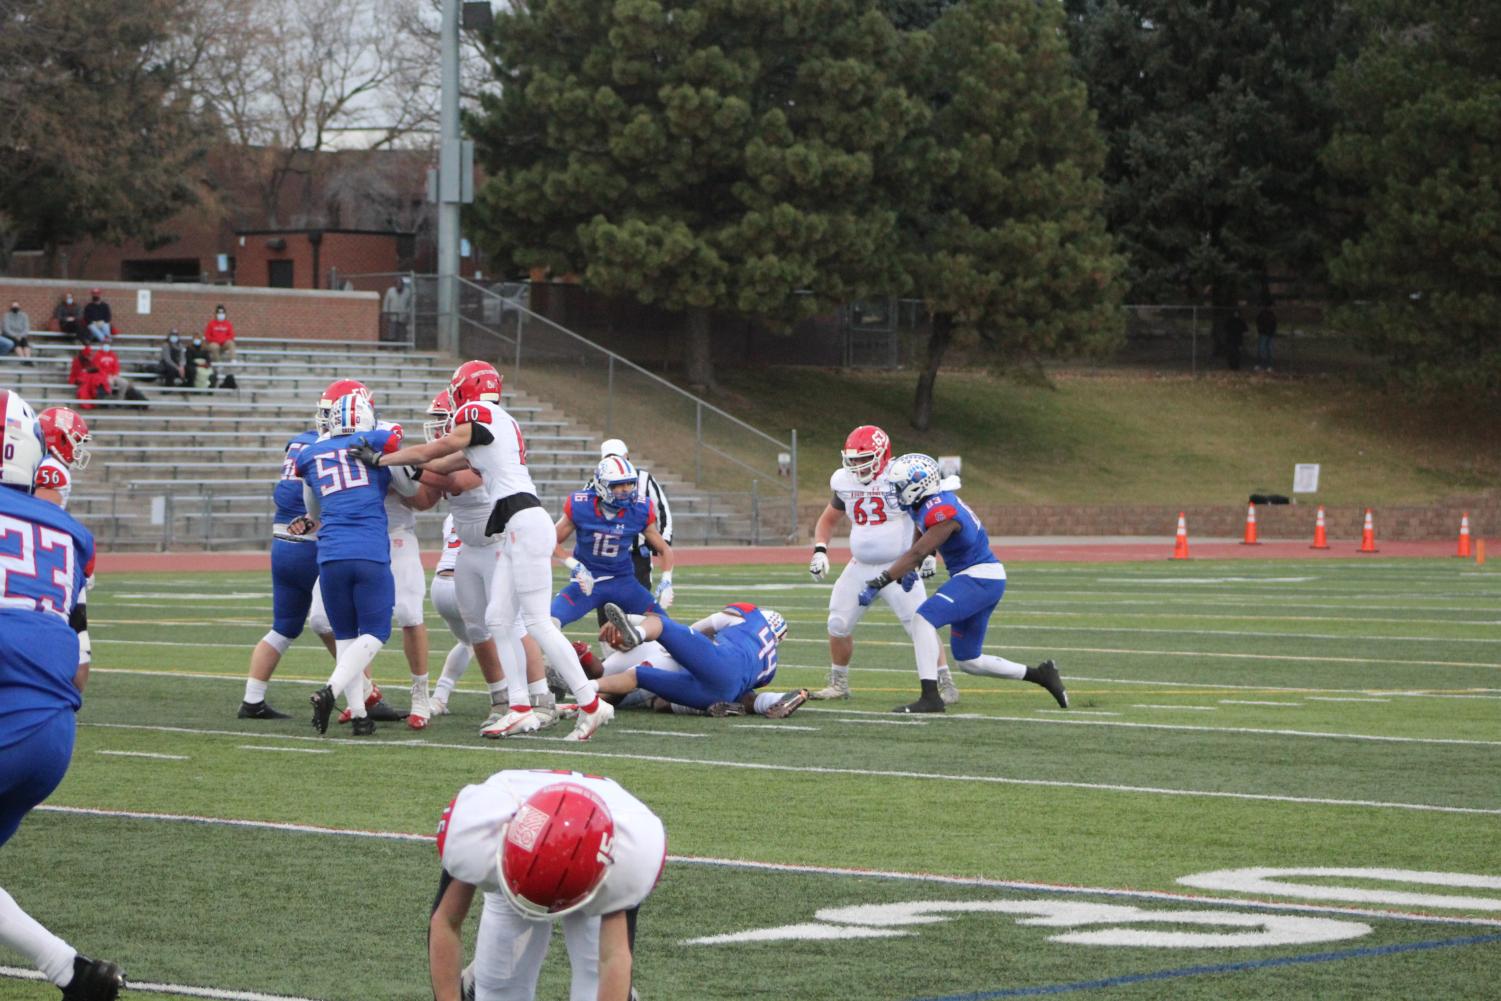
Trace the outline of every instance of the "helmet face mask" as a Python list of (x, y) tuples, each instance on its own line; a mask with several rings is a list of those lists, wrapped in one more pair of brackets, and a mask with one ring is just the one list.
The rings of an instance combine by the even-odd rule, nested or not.
[(315, 418), (315, 429), (321, 434), (330, 434), (330, 422), (335, 405), (340, 398), (351, 393), (362, 395), (373, 409), (375, 403), (373, 394), (362, 382), (352, 379), (339, 379), (330, 384), (323, 393), (318, 402)]
[(890, 438), (883, 429), (873, 425), (863, 425), (856, 428), (848, 435), (841, 454), (843, 467), (852, 473), (861, 484), (869, 484), (886, 469), (891, 459)]
[(906, 509), (913, 508), (924, 499), (940, 491), (941, 472), (937, 463), (932, 457), (919, 453), (909, 453), (899, 457), (891, 463), (888, 478), (897, 491), (899, 503)]
[(79, 470), (86, 469), (90, 458), (88, 446), (91, 436), (86, 423), (79, 414), (67, 407), (51, 407), (41, 412), (38, 416), (47, 452), (64, 464)]
[(598, 893), (613, 862), (615, 827), (608, 807), (598, 795), (579, 784), (564, 781), (543, 787), (523, 801), (503, 828), (497, 854), (501, 890), (514, 910), (527, 920), (555, 919), (586, 906)]
[(630, 505), (638, 499), (638, 474), (633, 464), (621, 456), (613, 455), (603, 459), (597, 464), (592, 486), (601, 504), (612, 510)]
[(444, 437), (451, 431), (452, 409), (450, 392), (445, 388), (436, 395), (427, 412), (432, 419), (423, 423), (424, 440), (430, 442)]

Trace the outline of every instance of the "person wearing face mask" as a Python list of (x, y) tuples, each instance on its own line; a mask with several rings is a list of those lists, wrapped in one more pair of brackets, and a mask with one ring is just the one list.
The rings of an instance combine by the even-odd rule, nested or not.
[(188, 355), (186, 346), (182, 341), (178, 330), (174, 327), (167, 336), (161, 350), (158, 365), (158, 385), (164, 387), (176, 386), (189, 384), (188, 367)]
[(110, 305), (102, 299), (101, 289), (94, 287), (91, 291), (91, 301), (83, 308), (82, 321), (84, 329), (79, 338), (86, 343), (102, 343), (108, 340), (112, 333), (112, 313)]
[(187, 351), (187, 362), (185, 376), (187, 386), (195, 388), (214, 388), (217, 384), (212, 360), (201, 335), (194, 335)]
[(215, 364), (232, 362), (235, 356), (234, 338), (235, 334), (233, 325), (227, 318), (227, 314), (224, 304), (216, 305), (214, 318), (205, 327), (203, 338), (209, 357)]
[(20, 307), (19, 301), (12, 301), (8, 310), (0, 322), (0, 356), (14, 352), (22, 361), (23, 365), (30, 366), (31, 349), (29, 344), (30, 324), (29, 316)]
[(54, 309), (53, 318), (58, 332), (71, 336), (78, 336), (80, 332), (80, 308), (72, 293), (67, 293)]

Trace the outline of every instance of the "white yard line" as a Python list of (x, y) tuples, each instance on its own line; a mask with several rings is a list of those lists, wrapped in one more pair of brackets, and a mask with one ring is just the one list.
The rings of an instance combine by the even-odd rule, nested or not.
[[(669, 854), (668, 861), (674, 864), (758, 871), (934, 883), (949, 885), (1066, 894), (1137, 898), (1221, 905), (1230, 904), (1251, 908), (1354, 915), (1441, 924), (1501, 926), (1501, 919), (1482, 918), (1260, 900), (1247, 900), (1236, 897), (1112, 887), (1097, 887), (901, 871), (809, 865)], [(35, 808), (39, 812), (269, 830), (320, 835), (425, 843), (434, 841), (433, 835), (298, 825), (281, 822), (256, 821), (206, 816), (78, 808), (44, 805)], [(12, 974), (38, 980), (40, 975), (23, 971)]]
[(328, 754), (335, 753), (330, 749), (298, 748), (279, 747), (266, 745), (247, 744), (239, 744), (236, 748), (257, 751), (264, 751), (290, 753), (321, 754)]
[(1179, 705), (1157, 704), (1134, 704), (1132, 708), (1154, 709), (1163, 710), (1208, 711), (1218, 711), (1218, 708), (1214, 706), (1195, 706)]
[(695, 739), (702, 739), (708, 737), (708, 734), (652, 730), (629, 729), (614, 727), (611, 732), (643, 735), (657, 737), (677, 737)]
[(852, 724), (888, 725), (906, 726), (926, 726), (928, 721), (922, 720), (863, 719), (839, 718), (834, 721), (839, 723)]
[(1251, 700), (1219, 699), (1220, 704), (1235, 705), (1260, 706), (1283, 707), (1290, 707), (1294, 708), (1303, 706), (1301, 702), (1288, 702), (1264, 700)]
[[(839, 775), (1048, 788), (1068, 788), (1142, 795), (1207, 798), (1456, 814), (1501, 816), (1501, 808), (1465, 807), (1423, 803), (1296, 796), (1099, 783), (1019, 778), (1006, 776), (933, 773), (896, 770), (787, 765), (729, 760), (680, 758), (658, 755), (589, 750), (571, 750), (558, 747), (564, 739), (533, 738), (515, 741), (515, 753), (542, 753), (552, 756), (641, 761), (697, 767), (707, 767), (794, 774)], [(453, 750), (493, 754), (493, 749), (483, 746), (405, 741), (400, 743), (350, 742), (350, 750), (361, 753), (415, 750)], [(210, 736), (244, 736), (239, 732), (134, 724), (89, 723), (84, 726)], [(1127, 725), (1166, 729), (1210, 729), (1162, 724), (1125, 724), (1079, 720), (1076, 724)], [(295, 741), (324, 740), (328, 738), (287, 736), (280, 739)]]
[(1110, 711), (1051, 708), (1041, 708), (1033, 711), (1038, 713), (1053, 714), (1067, 713), (1071, 716), (1101, 716), (1118, 717), (1122, 713)]
[(1389, 698), (1363, 697), (1346, 696), (1342, 697), (1319, 696), (1311, 695), (1306, 697), (1310, 701), (1335, 702), (1345, 702), (1388, 703), (1393, 701)]
[[(258, 992), (206, 988), (187, 985), (132, 981), (128, 984), (130, 992), (145, 991), (189, 997), (213, 999), (220, 1001), (314, 1001), (314, 999), (299, 996), (266, 994)], [(0, 965), (0, 977), (28, 980), (44, 980), (43, 975), (36, 971)]]
[(101, 755), (140, 758), (162, 760), (190, 760), (189, 756), (141, 752), (110, 750), (96, 750), (95, 753)]
[(806, 732), (816, 732), (821, 728), (781, 723), (770, 727), (762, 727), (760, 723), (750, 722), (739, 722), (730, 725), (737, 727), (757, 727), (763, 732), (797, 731)]

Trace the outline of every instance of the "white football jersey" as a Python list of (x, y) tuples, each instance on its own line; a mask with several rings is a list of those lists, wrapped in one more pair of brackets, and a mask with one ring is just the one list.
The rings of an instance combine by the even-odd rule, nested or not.
[(654, 889), (666, 860), (666, 834), (661, 820), (644, 804), (611, 779), (563, 771), (537, 770), (507, 770), (498, 772), (481, 784), (465, 786), (449, 805), (438, 828), (437, 845), (443, 868), (454, 878), (473, 885), (488, 893), (501, 893), (497, 851), (500, 846), (502, 829), (522, 802), (539, 789), (561, 782), (579, 784), (597, 794), (609, 809), (614, 822), (613, 862), (598, 893), (580, 912), (590, 916), (600, 916), (640, 905)]
[(478, 522), (483, 524), (488, 518), (493, 506), (486, 483), (481, 486), (455, 494), (447, 495), (449, 509), (457, 521), (468, 523)]
[[(385, 494), (384, 504), (388, 522), (388, 531), (393, 533), (400, 530), (415, 531), (417, 526), (416, 511), (402, 503), (400, 494), (393, 488)], [(401, 437), (402, 428), (397, 422), (377, 421), (377, 429), (393, 431)]]
[(439, 572), (444, 571), (454, 571), (459, 551), (462, 545), (454, 527), (454, 516), (450, 513), (445, 519), (443, 526), (444, 546), (435, 570)]
[(519, 493), (536, 494), (536, 489), (526, 465), (526, 446), (518, 422), (496, 402), (472, 401), (458, 408), (453, 417), (453, 427), (469, 422), (485, 429), (493, 440), (486, 444), (466, 446), (464, 452), (469, 464), (484, 480), (489, 503)]
[(36, 488), (46, 488), (56, 491), (60, 494), (60, 506), (66, 510), (71, 493), (72, 477), (70, 467), (49, 453), (43, 459), (37, 468), (34, 481)]
[(844, 503), (844, 512), (850, 523), (851, 556), (860, 562), (880, 565), (889, 564), (911, 547), (915, 535), (911, 520), (900, 508), (896, 491), (884, 475), (878, 476), (869, 484), (861, 484), (850, 471), (840, 467), (830, 477), (830, 490)]

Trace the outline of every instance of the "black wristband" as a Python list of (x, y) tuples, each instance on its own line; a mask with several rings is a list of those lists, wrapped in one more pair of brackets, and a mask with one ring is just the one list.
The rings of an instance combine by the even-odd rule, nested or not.
[(826, 554), (828, 550), (827, 544), (815, 543), (813, 549), (816, 554)]
[(871, 583), (879, 590), (892, 583), (893, 579), (887, 570), (883, 570), (877, 577), (872, 579)]
[(423, 471), (422, 467), (408, 466), (407, 468), (411, 480), (415, 482), (421, 482)]

